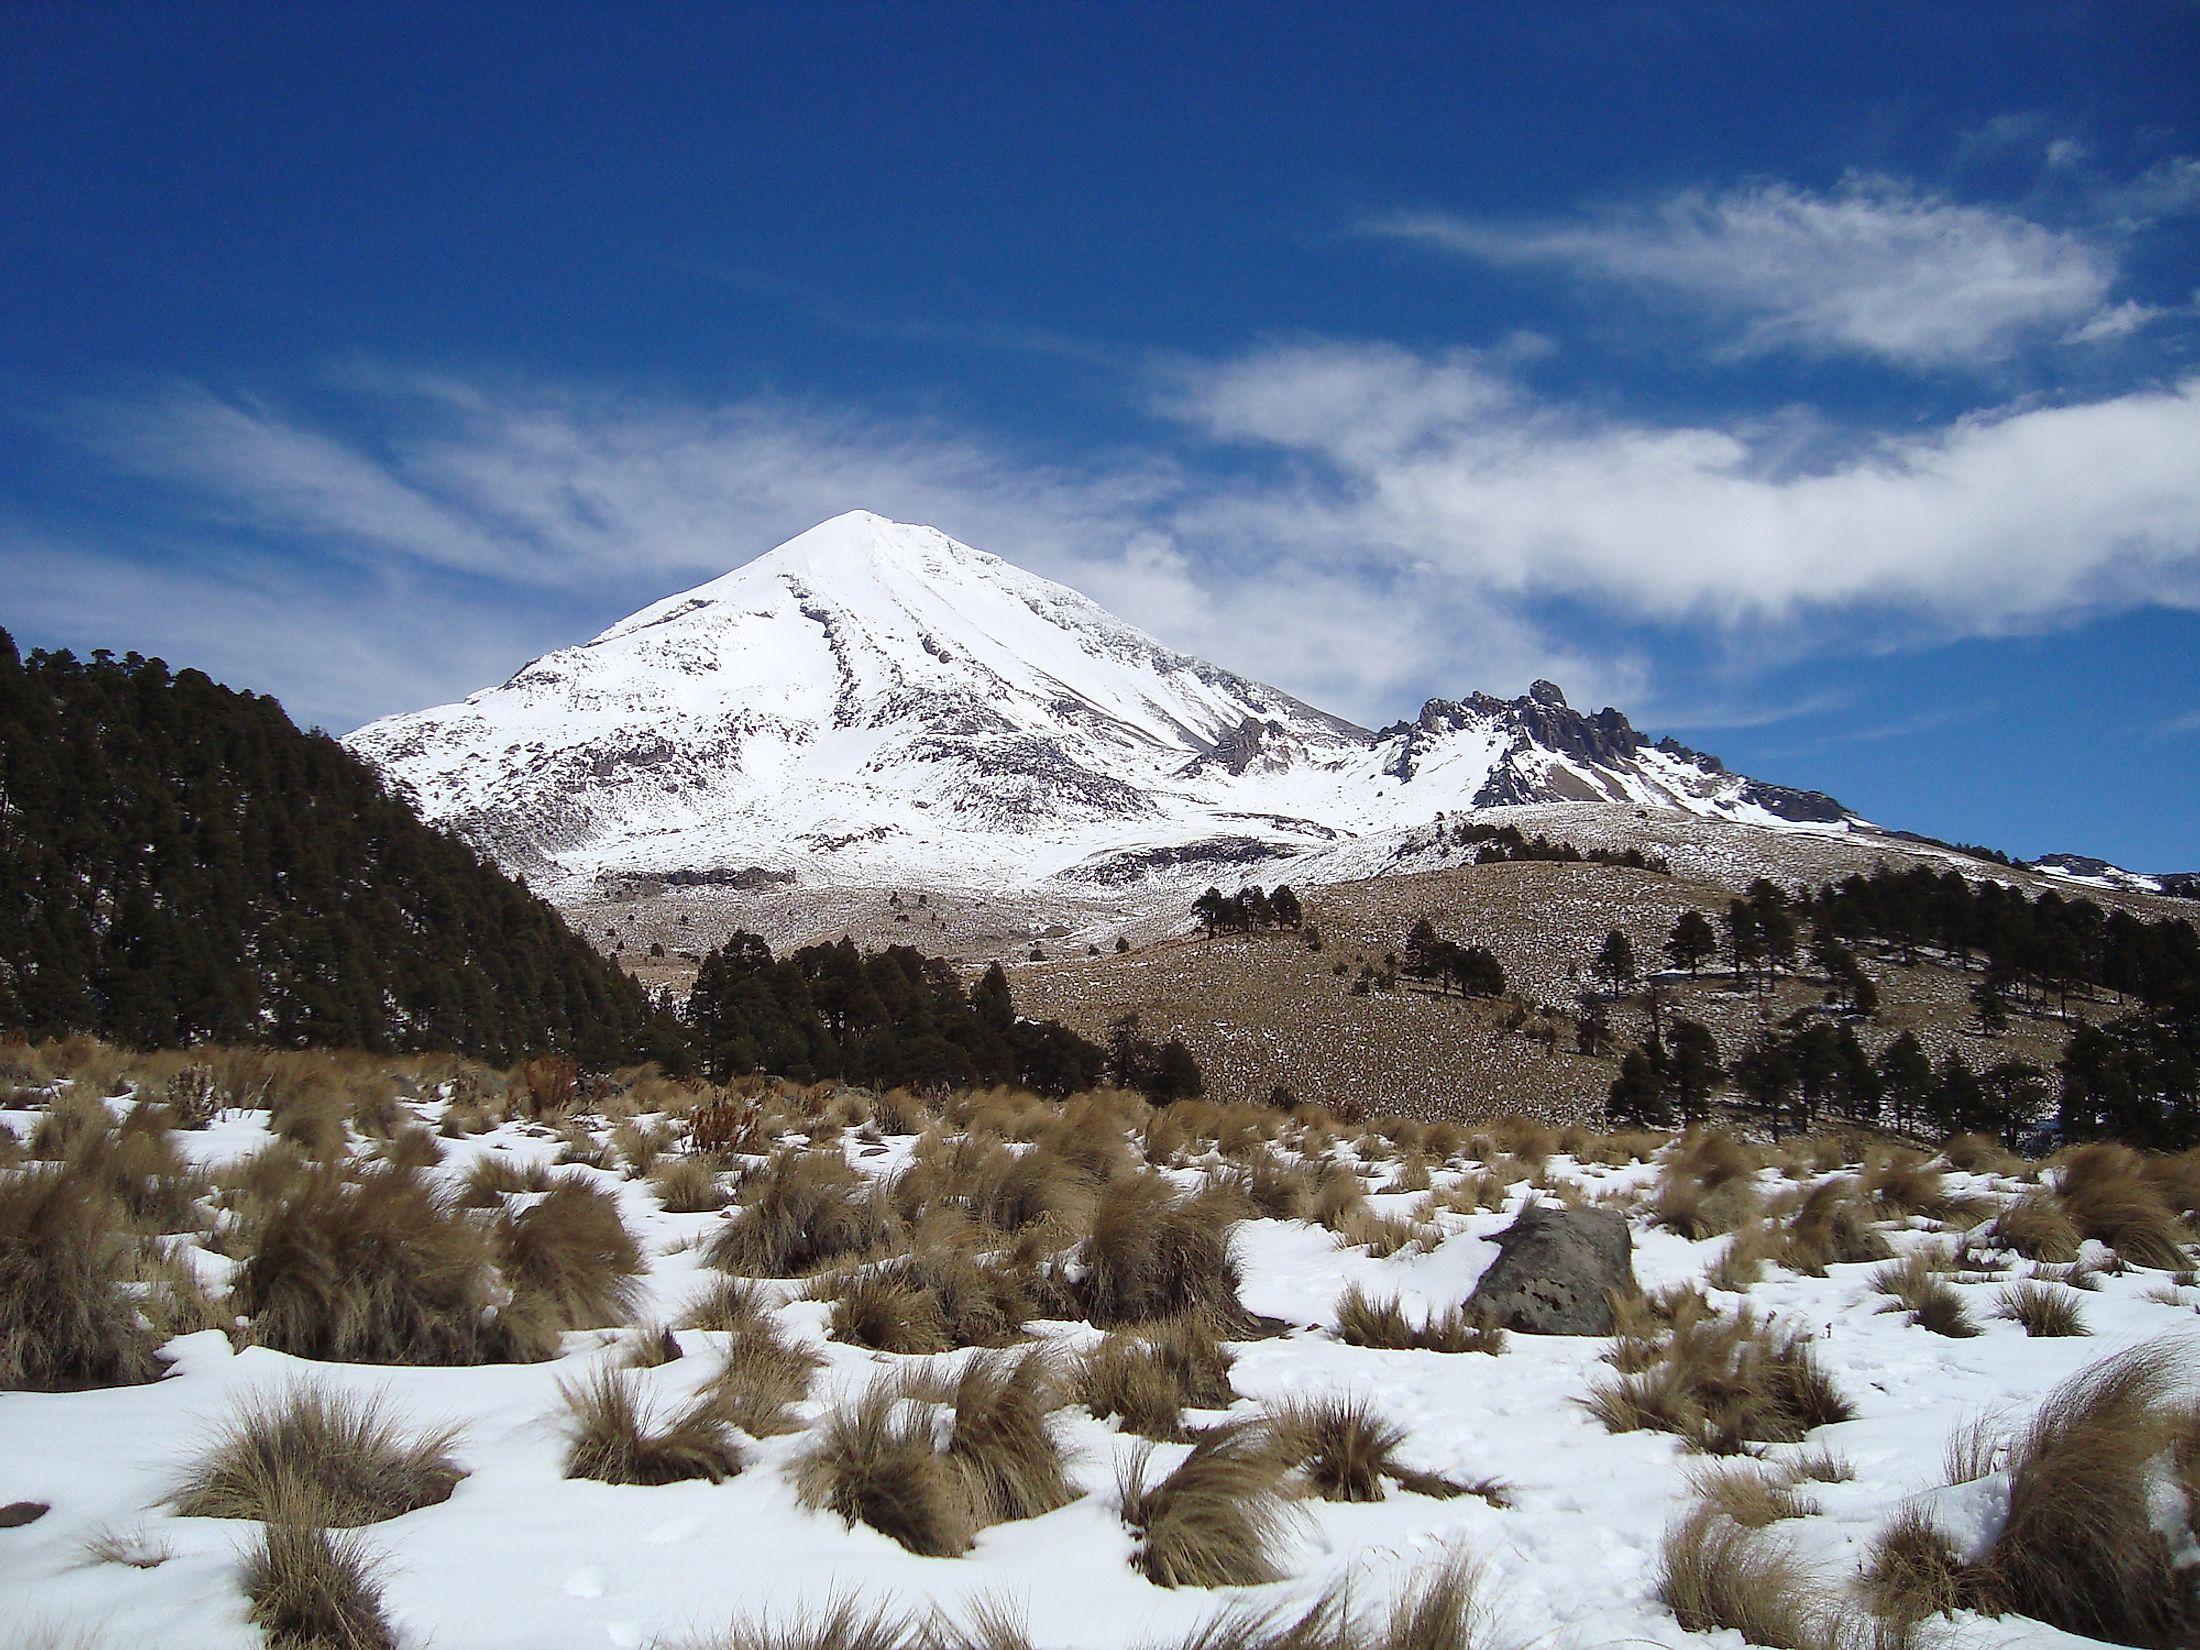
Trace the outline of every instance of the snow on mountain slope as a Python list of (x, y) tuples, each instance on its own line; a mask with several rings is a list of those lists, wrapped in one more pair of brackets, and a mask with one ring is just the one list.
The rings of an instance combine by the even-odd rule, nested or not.
[(731, 873), (750, 866), (818, 881), (1028, 886), (1061, 874), (1094, 883), (1205, 877), (1212, 869), (1398, 830), (1465, 807), (1571, 800), (1621, 801), (1766, 823), (1847, 824), (1831, 799), (1756, 785), (1679, 746), (1647, 744), (1615, 710), (1583, 718), (1546, 682), (1521, 700), (1432, 701), (1416, 720), (1374, 734), (1275, 689), (1171, 650), (1072, 591), (929, 529), (856, 511), (827, 522), (716, 580), (649, 606), (583, 645), (549, 654), (461, 704), (390, 718), (361, 729), (347, 743), (415, 796), (425, 814), (554, 889), (602, 873)]

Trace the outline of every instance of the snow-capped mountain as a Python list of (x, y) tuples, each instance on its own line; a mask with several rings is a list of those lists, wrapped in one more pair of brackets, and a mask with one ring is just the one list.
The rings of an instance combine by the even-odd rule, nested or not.
[(1347, 838), (1405, 829), (1462, 809), (1571, 800), (1619, 801), (1763, 823), (1845, 828), (1852, 818), (1831, 798), (1757, 784), (1669, 741), (1648, 743), (1614, 709), (1583, 717), (1547, 682), (1517, 700), (1430, 701), (1416, 718), (1373, 733), (1273, 688), (1171, 650), (1075, 592), (932, 530), (857, 511), (828, 521), (716, 580), (649, 606), (584, 644), (547, 655), (465, 702), (374, 722), (346, 741), (443, 822), (507, 865), (558, 886), (603, 873), (794, 876), (811, 881), (1028, 886), (1058, 875), (1094, 883), (1202, 877), (1217, 865), (1290, 855)]

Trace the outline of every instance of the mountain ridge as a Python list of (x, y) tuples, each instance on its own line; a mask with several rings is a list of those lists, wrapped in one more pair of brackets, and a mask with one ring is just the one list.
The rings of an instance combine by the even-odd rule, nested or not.
[(1669, 739), (1652, 742), (1612, 707), (1584, 716), (1548, 681), (1509, 701), (1483, 693), (1427, 701), (1416, 718), (1373, 731), (1273, 687), (1169, 647), (1078, 593), (935, 530), (858, 511), (833, 518), (715, 579), (647, 605), (579, 646), (551, 651), (462, 702), (373, 722), (345, 741), (442, 822), (512, 869), (565, 886), (614, 873), (716, 872), (736, 865), (830, 881), (921, 880), (1004, 887), (1112, 879), (1119, 868), (1169, 881), (1198, 880), (1204, 866), (1300, 855), (1325, 843), (1410, 830), (1439, 814), (1562, 801), (1624, 802), (1789, 829), (1852, 830), (1865, 824), (1830, 796), (1757, 782)]

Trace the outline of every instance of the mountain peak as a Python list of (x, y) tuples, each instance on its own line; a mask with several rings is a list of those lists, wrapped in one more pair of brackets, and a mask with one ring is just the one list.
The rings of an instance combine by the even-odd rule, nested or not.
[(892, 567), (934, 572), (950, 564), (981, 565), (996, 563), (997, 559), (927, 525), (900, 522), (868, 510), (858, 509), (843, 513), (811, 527), (737, 570), (736, 574), (751, 572), (811, 574), (870, 567)]

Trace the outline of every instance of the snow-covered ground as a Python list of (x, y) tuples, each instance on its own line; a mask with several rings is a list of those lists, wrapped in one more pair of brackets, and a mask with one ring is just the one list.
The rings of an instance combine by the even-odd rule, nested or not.
[[(746, 1470), (721, 1485), (616, 1486), (564, 1478), (561, 1382), (632, 1349), (634, 1331), (575, 1332), (553, 1362), (449, 1369), (317, 1365), (201, 1331), (166, 1347), (167, 1376), (149, 1385), (74, 1393), (0, 1393), (0, 1500), (51, 1503), (36, 1523), (0, 1531), (0, 1631), (28, 1643), (35, 1623), (82, 1632), (98, 1646), (255, 1646), (237, 1576), (252, 1525), (176, 1515), (166, 1502), (212, 1429), (238, 1406), (262, 1406), (300, 1380), (383, 1397), (408, 1424), (454, 1423), (465, 1477), (449, 1500), (367, 1528), (366, 1545), (387, 1560), (384, 1601), (405, 1645), (540, 1650), (649, 1645), (853, 1594), (867, 1603), (1013, 1606), (1041, 1646), (1102, 1648), (1176, 1639), (1235, 1599), (1301, 1605), (1340, 1583), (1377, 1602), (1450, 1553), (1479, 1571), (1490, 1647), (1676, 1645), (1688, 1637), (1654, 1595), (1658, 1546), (1706, 1462), (1661, 1432), (1608, 1433), (1580, 1401), (1608, 1369), (1608, 1339), (1512, 1335), (1498, 1356), (1348, 1347), (1328, 1327), (1346, 1286), (1402, 1298), (1410, 1314), (1461, 1302), (1497, 1251), (1492, 1239), (1535, 1188), (1520, 1178), (1501, 1212), (1423, 1212), (1442, 1240), (1379, 1259), (1307, 1221), (1246, 1220), (1234, 1233), (1246, 1305), (1291, 1327), (1235, 1348), (1239, 1416), (1296, 1396), (1355, 1394), (1404, 1426), (1412, 1467), (1506, 1485), (1505, 1505), (1395, 1493), (1377, 1504), (1295, 1503), (1280, 1583), (1250, 1590), (1161, 1589), (1138, 1574), (1119, 1506), (1117, 1466), (1139, 1442), (1073, 1404), (1052, 1417), (1079, 1499), (1044, 1517), (987, 1528), (967, 1557), (917, 1558), (877, 1532), (798, 1505), (789, 1475), (814, 1429), (746, 1444)], [(1822, 1279), (1769, 1270), (1748, 1306), (1807, 1336), (1857, 1418), (1761, 1453), (1770, 1464), (1829, 1449), (1855, 1468), (1852, 1481), (1804, 1485), (1812, 1511), (1777, 1528), (1835, 1586), (1857, 1574), (1870, 1540), (1911, 1497), (1938, 1501), (1957, 1530), (1982, 1491), (1945, 1489), (1944, 1444), (1972, 1417), (2023, 1413), (2058, 1382), (2120, 1349), (2166, 1339), (2200, 1377), (2200, 1291), (2144, 1269), (2104, 1270), (2081, 1302), (2089, 1337), (2039, 1340), (1990, 1315), (1998, 1285), (1958, 1281), (1983, 1332), (1949, 1340), (1887, 1311), (1865, 1265), (1834, 1265)], [(643, 1322), (673, 1322), (715, 1277), (698, 1250), (722, 1215), (665, 1213), (646, 1179), (571, 1164), (554, 1170), (611, 1188), (649, 1255)], [(838, 1343), (799, 1282), (773, 1282), (779, 1325), (825, 1358), (803, 1413), (813, 1418), (912, 1360)], [(1685, 1241), (1635, 1212), (1635, 1268), (1645, 1288), (1702, 1282), (1729, 1240)], [(546, 1130), (513, 1123), (449, 1142), (438, 1174), (458, 1179), (483, 1155), (551, 1166), (561, 1143)], [(681, 1330), (681, 1358), (636, 1376), (668, 1408), (704, 1384), (723, 1335)], [(1600, 1166), (1555, 1156), (1542, 1178), (1613, 1198), (1647, 1189), (1656, 1165)], [(178, 1139), (199, 1162), (231, 1162), (265, 1145), (265, 1114), (247, 1113)], [(1961, 1644), (2050, 1647), (2067, 1636), (2028, 1620), (1964, 1617), (1947, 1630)], [(889, 1177), (909, 1160), (913, 1137), (850, 1135), (836, 1145), (863, 1174)], [(143, 1569), (92, 1559), (85, 1543), (103, 1532), (135, 1537), (166, 1560)], [(1947, 1190), (1991, 1203), (2014, 1193), (2015, 1181), (1950, 1172)], [(1899, 1251), (1952, 1241), (1916, 1218), (1884, 1226)], [(1033, 1334), (1073, 1352), (1096, 1337), (1084, 1324), (1038, 1322)], [(1418, 1193), (1374, 1191), (1372, 1207), (1400, 1215), (1423, 1204)], [(1476, 1171), (1462, 1155), (1433, 1170), (1439, 1193)], [(0, 1122), (26, 1137), (36, 1115), (16, 1110)], [(407, 1107), (431, 1127), (443, 1108), (431, 1099)], [(1203, 1174), (1196, 1158), (1171, 1171), (1189, 1187)], [(1171, 1465), (1189, 1446), (1161, 1444), (1158, 1464)], [(1372, 1164), (1370, 1187), (1385, 1185), (1392, 1164)], [(229, 1263), (203, 1256), (211, 1282)]]

